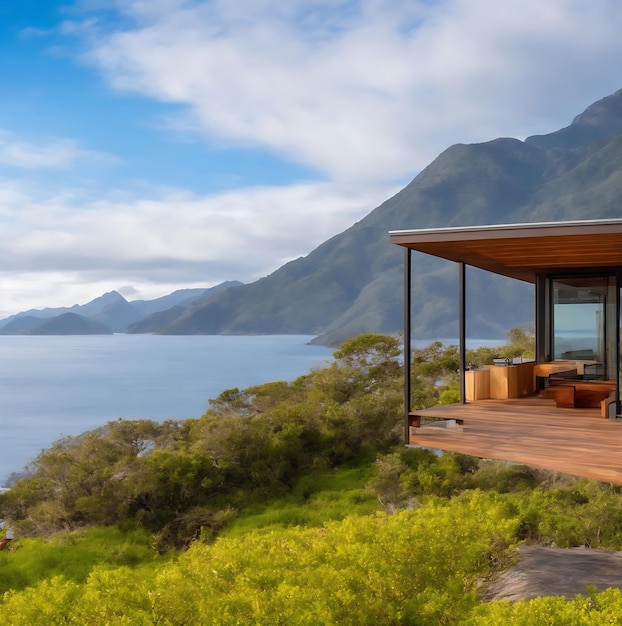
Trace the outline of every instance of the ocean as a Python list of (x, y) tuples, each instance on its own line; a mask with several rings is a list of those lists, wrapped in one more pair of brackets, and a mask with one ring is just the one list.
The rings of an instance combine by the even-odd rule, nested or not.
[(15, 472), (19, 472), (40, 452), (62, 436), (79, 434), (118, 418), (132, 419), (145, 418), (157, 420), (199, 417), (207, 410), (209, 399), (217, 397), (223, 390), (234, 387), (242, 389), (253, 385), (279, 380), (291, 381), (315, 367), (329, 364), (333, 349), (307, 343), (314, 337), (299, 335), (272, 336), (175, 336), (117, 334), (100, 336), (0, 336), (0, 486)]

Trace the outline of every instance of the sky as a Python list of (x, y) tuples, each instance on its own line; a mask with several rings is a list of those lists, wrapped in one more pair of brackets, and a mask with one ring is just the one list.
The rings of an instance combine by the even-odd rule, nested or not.
[(193, 0), (0, 0), (0, 318), (35, 307), (80, 305), (114, 288), (129, 300), (157, 298), (179, 288), (210, 287), (226, 280), (256, 281), (349, 227), (410, 182), (426, 165), (451, 144), (483, 142), (501, 136), (522, 138), (561, 129), (593, 102), (622, 88), (622, 3), (617, 0)]

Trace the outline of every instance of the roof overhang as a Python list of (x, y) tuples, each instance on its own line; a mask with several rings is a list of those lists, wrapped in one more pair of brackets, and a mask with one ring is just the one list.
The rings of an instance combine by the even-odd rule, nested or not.
[(502, 275), (534, 283), (537, 275), (609, 272), (622, 269), (622, 219), (597, 220), (535, 223), (394, 231), (389, 232), (391, 243), (431, 255), (472, 266)]

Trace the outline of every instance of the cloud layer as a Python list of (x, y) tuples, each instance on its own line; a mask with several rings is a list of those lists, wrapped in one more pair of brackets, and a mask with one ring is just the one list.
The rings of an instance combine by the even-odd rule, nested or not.
[[(55, 304), (62, 293), (61, 305), (81, 303), (117, 286), (130, 284), (138, 288), (142, 297), (157, 297), (180, 287), (206, 286), (233, 279), (256, 280), (290, 260), (307, 252), (353, 223), (385, 198), (386, 187), (347, 188), (330, 183), (300, 184), (283, 187), (250, 188), (203, 196), (180, 191), (161, 192), (150, 198), (112, 196), (108, 199), (85, 201), (81, 196), (35, 197), (15, 184), (0, 184), (0, 232), (4, 231), (5, 243), (0, 251), (0, 288), (6, 315), (19, 310)], [(32, 283), (37, 276), (40, 283), (36, 292), (29, 295), (22, 285)]]
[(121, 5), (132, 26), (121, 31), (92, 31), (87, 56), (115, 88), (186, 106), (210, 141), (263, 147), (310, 166), (335, 179), (396, 180), (419, 169), (451, 143), (553, 130), (562, 115), (569, 119), (593, 100), (619, 88), (620, 73), (622, 5), (615, 0), (508, 0), (455, 0), (394, 3), (387, 0), (361, 0), (353, 2), (254, 0), (242, 4), (219, 0), (205, 2), (128, 0)]

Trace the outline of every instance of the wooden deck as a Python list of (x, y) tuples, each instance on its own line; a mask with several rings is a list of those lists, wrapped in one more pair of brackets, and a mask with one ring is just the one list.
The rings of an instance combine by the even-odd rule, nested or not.
[(595, 479), (622, 485), (622, 420), (614, 420), (601, 417), (599, 409), (557, 408), (553, 400), (535, 397), (506, 400), (484, 400), (463, 404), (435, 407), (415, 412), (425, 421), (431, 418), (441, 420), (462, 420), (464, 425), (452, 425), (451, 421), (436, 425), (425, 424), (420, 428), (412, 428), (410, 434), (410, 444), (430, 448), (458, 452), (483, 458), (491, 458), (521, 463), (531, 466)]

